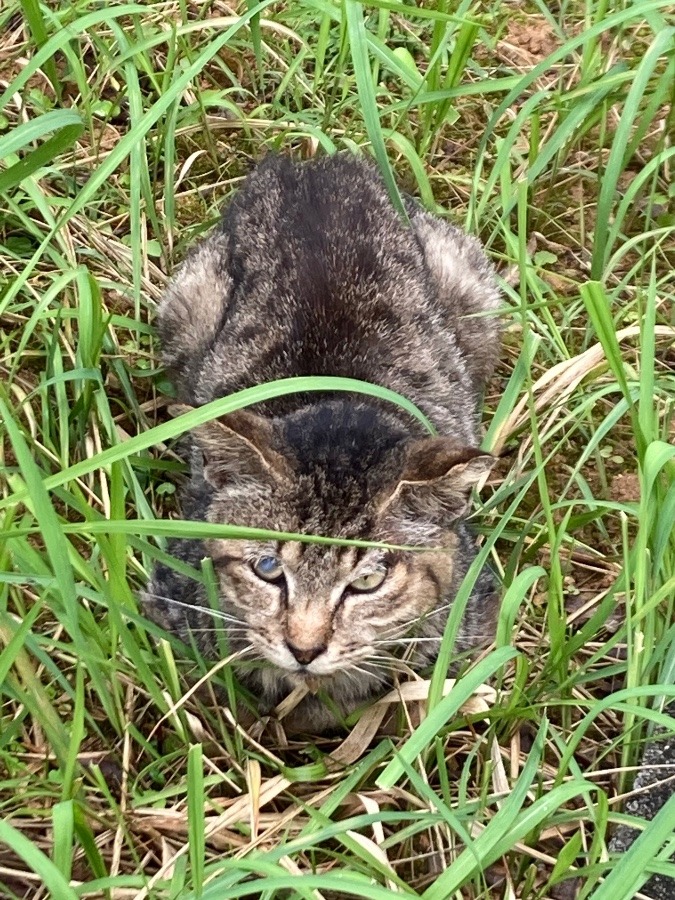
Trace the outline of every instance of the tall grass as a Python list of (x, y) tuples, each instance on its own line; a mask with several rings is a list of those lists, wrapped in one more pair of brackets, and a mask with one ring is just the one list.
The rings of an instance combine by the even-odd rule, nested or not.
[[(77, 898), (390, 897), (555, 898), (571, 878), (580, 897), (632, 898), (652, 872), (674, 875), (671, 800), (623, 860), (607, 858), (610, 827), (627, 819), (619, 805), (653, 724), (673, 729), (662, 703), (675, 695), (675, 508), (672, 146), (673, 16), (666, 0), (642, 0), (615, 8), (599, 0), (550, 10), (545, 4), (356, 2), (238, 3), (234, 9), (197, 2), (94, 4), (6, 0), (0, 11), (0, 410), (3, 441), (0, 510), (0, 897)], [(399, 187), (481, 236), (502, 275), (505, 300), (504, 362), (485, 398), (486, 445), (503, 459), (482, 497), (480, 561), (489, 560), (505, 584), (496, 645), (456, 684), (445, 680), (469, 580), (460, 592), (433, 675), (365, 712), (346, 739), (290, 740), (276, 723), (243, 725), (216, 699), (212, 685), (238, 692), (225, 658), (213, 668), (141, 616), (136, 597), (171, 534), (204, 535), (214, 527), (179, 520), (174, 491), (183, 468), (172, 441), (211, 410), (168, 418), (167, 384), (156, 358), (151, 314), (173, 265), (218, 216), (219, 208), (254, 160), (273, 150), (302, 157), (346, 148), (376, 157), (397, 204)], [(220, 412), (261, 398), (260, 388), (216, 402)], [(394, 732), (377, 737), (385, 713), (393, 712)]]

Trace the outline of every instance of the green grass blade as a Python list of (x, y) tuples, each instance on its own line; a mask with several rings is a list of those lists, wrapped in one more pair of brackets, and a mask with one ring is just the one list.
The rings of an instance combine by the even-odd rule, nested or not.
[[(243, 390), (212, 402), (134, 437), (122, 444), (110, 448), (59, 473), (45, 478), (43, 483), (46, 490), (50, 490), (98, 469), (104, 467), (154, 445), (171, 439), (186, 431), (214, 418), (253, 404), (291, 393), (345, 391), (378, 398), (398, 405), (423, 424), (430, 433), (435, 433), (434, 427), (424, 414), (406, 398), (385, 388), (354, 379), (326, 377), (300, 377), (279, 380), (269, 384)], [(28, 492), (22, 492), (0, 502), (0, 509), (24, 500), (28, 496)]]
[(54, 806), (52, 812), (52, 818), (54, 839), (53, 862), (68, 883), (71, 878), (74, 853), (74, 801), (65, 799)]
[(4, 401), (0, 398), (0, 413), (26, 483), (27, 492), (33, 503), (35, 516), (41, 533), (44, 537), (47, 554), (59, 588), (60, 597), (66, 611), (70, 634), (76, 642), (80, 636), (77, 595), (67, 542), (59, 525), (58, 519), (43, 485), (42, 475), (31, 455), (25, 441)]
[(486, 681), (507, 662), (517, 656), (517, 651), (509, 647), (502, 647), (474, 666), (455, 684), (450, 692), (437, 703), (427, 716), (423, 723), (417, 728), (399, 751), (396, 756), (377, 779), (377, 786), (384, 790), (392, 788), (404, 774), (403, 761), (410, 765), (424, 749), (428, 747), (441, 729), (467, 699), (471, 696), (478, 686)]
[(368, 54), (368, 44), (362, 5), (354, 0), (343, 0), (347, 23), (350, 49), (356, 80), (361, 110), (374, 154), (393, 203), (403, 218), (407, 220), (407, 216), (401, 196), (388, 159), (372, 78), (372, 74)]
[(631, 154), (627, 149), (630, 143), (631, 133), (634, 129), (642, 98), (660, 58), (668, 51), (672, 52), (675, 28), (670, 27), (659, 32), (641, 60), (635, 72), (634, 78), (623, 108), (603, 177), (598, 200), (597, 217), (600, 226), (596, 229), (591, 264), (591, 279), (598, 280), (602, 278), (606, 260), (608, 231), (605, 223), (610, 223), (612, 207), (615, 201), (619, 179)]
[(48, 890), (51, 900), (78, 900), (78, 894), (68, 885), (68, 880), (54, 863), (29, 839), (18, 830), (5, 821), (0, 819), (0, 842), (6, 845), (28, 865), (30, 870), (36, 873), (40, 878), (43, 886)]
[(188, 754), (188, 814), (189, 848), (191, 875), (195, 897), (199, 899), (202, 895), (204, 880), (205, 828), (205, 803), (202, 749), (201, 744), (191, 745)]
[[(57, 133), (43, 143), (36, 149), (25, 155), (22, 159), (0, 172), (0, 193), (4, 193), (19, 184), (47, 163), (51, 162), (55, 157), (72, 146), (83, 131), (83, 124), (79, 120), (77, 124), (60, 127)], [(6, 158), (6, 155), (0, 152), (0, 158)], [(22, 135), (22, 139), (26, 136)]]
[(619, 859), (603, 882), (594, 893), (594, 900), (616, 900), (616, 896), (631, 897), (638, 892), (648, 876), (646, 866), (656, 857), (665, 841), (672, 836), (675, 817), (675, 794), (673, 794), (644, 829), (631, 846)]
[[(21, 6), (37, 48), (41, 48), (48, 41), (48, 32), (38, 0), (21, 0)], [(48, 78), (58, 98), (60, 98), (61, 92), (61, 83), (59, 79), (54, 59), (50, 58), (45, 61), (42, 67), (44, 72)]]
[(46, 65), (52, 57), (68, 43), (91, 28), (111, 19), (146, 12), (145, 7), (139, 4), (130, 3), (111, 8), (100, 9), (79, 18), (69, 23), (68, 28), (58, 30), (22, 68), (19, 73), (0, 96), (0, 110), (4, 109), (17, 92), (21, 91), (32, 76)]

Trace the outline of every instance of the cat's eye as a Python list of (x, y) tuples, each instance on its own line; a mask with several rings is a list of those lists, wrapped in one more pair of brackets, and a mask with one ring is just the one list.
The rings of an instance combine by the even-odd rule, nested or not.
[(380, 586), (385, 580), (387, 573), (386, 569), (381, 568), (369, 573), (361, 576), (350, 583), (349, 588), (358, 592), (369, 592), (374, 590)]
[(263, 556), (254, 562), (252, 566), (254, 573), (261, 579), (268, 582), (275, 582), (280, 581), (283, 577), (283, 568), (279, 560), (273, 556)]

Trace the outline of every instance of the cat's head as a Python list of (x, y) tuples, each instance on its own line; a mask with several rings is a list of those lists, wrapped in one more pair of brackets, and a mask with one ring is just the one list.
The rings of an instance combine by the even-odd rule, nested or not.
[(494, 458), (449, 437), (410, 438), (398, 421), (368, 404), (339, 401), (327, 401), (276, 420), (242, 410), (198, 427), (193, 434), (209, 499), (203, 517), (212, 522), (422, 548), (414, 551), (291, 541), (209, 540), (206, 545), (217, 573), (222, 609), (231, 624), (231, 647), (251, 646), (253, 655), (300, 679), (330, 677), (339, 673), (386, 670), (392, 649), (424, 617), (448, 605), (456, 575), (458, 542), (454, 528), (467, 509), (471, 487), (490, 469)]

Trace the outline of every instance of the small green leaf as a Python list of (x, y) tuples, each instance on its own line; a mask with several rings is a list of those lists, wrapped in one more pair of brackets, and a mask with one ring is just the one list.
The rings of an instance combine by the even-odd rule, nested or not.
[(412, 55), (406, 47), (397, 47), (392, 52), (393, 54), (408, 72), (412, 76), (421, 82), (422, 77), (419, 71)]
[(545, 250), (541, 250), (534, 253), (533, 261), (535, 265), (543, 267), (558, 262), (558, 257), (554, 254)]

